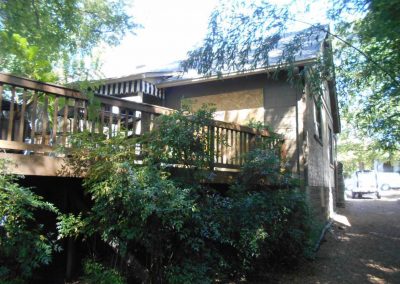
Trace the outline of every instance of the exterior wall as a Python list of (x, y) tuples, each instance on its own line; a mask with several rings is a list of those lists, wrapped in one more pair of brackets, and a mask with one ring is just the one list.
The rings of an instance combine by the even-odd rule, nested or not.
[[(224, 112), (220, 119), (230, 121), (235, 116), (234, 122), (243, 124), (251, 117), (260, 120), (260, 112), (249, 112), (246, 118), (237, 119), (238, 116), (249, 109), (258, 110), (259, 90), (262, 90), (263, 100), (262, 110), (264, 114), (264, 123), (272, 127), (275, 132), (282, 134), (285, 140), (285, 148), (289, 167), (293, 173), (298, 173), (300, 178), (304, 179), (308, 198), (315, 215), (321, 222), (325, 222), (332, 213), (336, 205), (336, 184), (335, 159), (332, 164), (329, 158), (329, 129), (331, 129), (333, 144), (335, 140), (333, 132), (333, 120), (331, 112), (329, 88), (325, 88), (325, 92), (322, 98), (321, 113), (321, 124), (322, 130), (321, 139), (318, 139), (318, 132), (316, 132), (315, 121), (316, 107), (313, 98), (306, 87), (304, 91), (297, 90), (288, 83), (284, 77), (279, 80), (268, 79), (267, 75), (256, 75), (246, 77), (180, 86), (165, 89), (166, 97), (166, 106), (172, 108), (179, 108), (182, 101), (189, 99), (198, 99), (197, 107), (202, 103), (215, 103), (219, 112)], [(239, 98), (244, 97), (242, 102)]]
[(306, 105), (303, 116), (304, 126), (303, 144), (304, 152), (304, 171), (306, 186), (312, 207), (316, 216), (325, 221), (333, 212), (336, 205), (336, 189), (335, 154), (333, 150), (333, 156), (334, 160), (331, 164), (329, 157), (329, 127), (333, 137), (332, 143), (335, 143), (333, 131), (333, 121), (330, 110), (329, 92), (327, 90), (322, 97), (321, 112), (321, 119), (322, 135), (320, 140), (318, 134), (316, 127), (316, 107), (313, 96), (308, 91), (306, 87), (305, 98)]
[(217, 114), (216, 119), (243, 124), (247, 124), (251, 118), (258, 121), (262, 121), (271, 127), (276, 132), (283, 135), (285, 140), (285, 147), (289, 165), (293, 172), (297, 173), (298, 169), (298, 157), (296, 133), (297, 122), (296, 124), (297, 92), (284, 78), (277, 80), (267, 78), (267, 74), (260, 74), (251, 76), (180, 86), (167, 88), (165, 91), (165, 106), (176, 109), (181, 106), (182, 101), (189, 99), (195, 101), (194, 106), (197, 107), (203, 103), (211, 103), (216, 105), (217, 109)]

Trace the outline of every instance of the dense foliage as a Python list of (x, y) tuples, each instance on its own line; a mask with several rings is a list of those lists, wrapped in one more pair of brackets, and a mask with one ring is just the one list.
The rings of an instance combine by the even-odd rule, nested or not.
[(400, 12), (399, 1), (380, 0), (376, 1), (359, 1), (352, 6), (342, 0), (337, 3), (343, 11), (350, 13), (362, 13), (361, 17), (352, 21), (340, 20), (337, 26), (340, 34), (346, 40), (346, 44), (338, 41), (338, 52), (337, 56), (340, 60), (338, 66), (338, 84), (344, 117), (350, 125), (361, 131), (357, 136), (372, 138), (376, 141), (376, 148), (385, 150), (390, 154), (400, 151), (400, 114), (400, 79), (399, 75), (400, 67), (400, 20), (398, 16)]
[(0, 159), (0, 283), (23, 283), (32, 276), (34, 269), (50, 263), (54, 251), (60, 249), (55, 243), (55, 236), (48, 235), (43, 225), (38, 223), (37, 218), (37, 212), (48, 211), (58, 215), (58, 210), (51, 204), (47, 202), (27, 188), (21, 187), (17, 182), (16, 178), (10, 175), (5, 172), (5, 161)]
[[(85, 182), (86, 192), (93, 198), (93, 208), (77, 216), (69, 215), (61, 218), (58, 226), (62, 236), (79, 236), (89, 242), (92, 237), (98, 235), (113, 250), (119, 261), (112, 262), (109, 255), (96, 254), (96, 258), (106, 266), (117, 269), (131, 281), (151, 283), (209, 283), (220, 280), (247, 278), (277, 267), (289, 266), (299, 261), (306, 253), (309, 246), (309, 224), (308, 210), (303, 195), (294, 187), (289, 188), (286, 180), (271, 180), (256, 187), (240, 180), (227, 191), (217, 190), (199, 182), (199, 176), (170, 175), (171, 165), (176, 164), (186, 165), (186, 171), (194, 168), (210, 174), (209, 159), (204, 156), (210, 140), (206, 131), (202, 131), (209, 123), (211, 113), (204, 109), (193, 115), (181, 110), (169, 117), (159, 117), (154, 130), (142, 139), (118, 137), (105, 141), (100, 137), (87, 133), (75, 136), (75, 165), (78, 169), (87, 168), (88, 174)], [(273, 150), (247, 156), (248, 166), (246, 173), (250, 176), (252, 171), (258, 170), (257, 178), (276, 177), (282, 174), (270, 175), (272, 171), (282, 171), (278, 158)], [(271, 170), (263, 173), (259, 171), (259, 155), (265, 155), (265, 164), (272, 162)], [(137, 163), (138, 145), (142, 145), (143, 163)], [(213, 176), (205, 173), (201, 179)]]
[[(333, 61), (323, 59), (303, 69), (309, 84), (318, 87), (311, 93), (315, 94), (322, 79), (332, 79), (336, 72), (337, 92), (341, 106), (341, 117), (346, 121), (345, 125), (353, 130), (346, 134), (341, 143), (346, 145), (339, 150), (351, 149), (353, 144), (362, 143), (366, 153), (358, 158), (377, 156), (381, 159), (391, 160), (399, 153), (400, 105), (400, 81), (399, 77), (400, 63), (399, 0), (350, 0), (328, 1), (324, 7), (325, 11), (314, 11), (314, 13), (326, 13), (326, 18), (331, 20), (331, 29), (309, 20), (308, 13), (313, 6), (322, 7), (319, 0), (306, 1), (300, 5), (295, 0), (285, 4), (275, 4), (268, 1), (258, 1), (226, 0), (221, 2), (210, 18), (208, 34), (201, 46), (189, 52), (188, 58), (183, 64), (186, 69), (195, 69), (200, 73), (208, 75), (242, 71), (271, 66), (277, 67), (277, 72), (284, 67), (289, 73), (288, 79), (293, 80), (297, 78), (293, 72), (293, 62), (296, 56), (301, 56), (304, 47), (323, 32), (329, 33), (334, 45), (335, 72), (332, 72)], [(309, 27), (291, 38), (286, 36), (299, 24)], [(277, 58), (276, 49), (281, 38), (285, 38), (285, 42), (279, 46), (282, 52)], [(354, 168), (345, 162), (345, 168)], [(324, 72), (327, 66), (331, 71)]]
[[(62, 75), (67, 79), (71, 76), (76, 79), (84, 77), (78, 72), (85, 71), (84, 64), (91, 55), (95, 47), (102, 43), (116, 45), (126, 32), (131, 30), (136, 26), (126, 12), (127, 6), (123, 0), (114, 1), (106, 0), (34, 0), (30, 1), (18, 0), (11, 1), (0, 1), (0, 61), (1, 71), (10, 72), (17, 75), (21, 75), (44, 81), (55, 81)], [(60, 74), (61, 69), (65, 74)]]

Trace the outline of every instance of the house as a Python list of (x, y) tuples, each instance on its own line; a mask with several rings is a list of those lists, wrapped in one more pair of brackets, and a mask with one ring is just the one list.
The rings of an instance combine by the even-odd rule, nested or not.
[[(183, 103), (190, 102), (195, 110), (203, 104), (213, 104), (216, 108), (215, 119), (227, 122), (245, 125), (251, 120), (264, 123), (283, 136), (287, 161), (291, 171), (303, 181), (309, 198), (316, 215), (320, 217), (321, 221), (325, 220), (334, 209), (337, 186), (336, 151), (336, 136), (341, 130), (334, 76), (322, 83), (322, 93), (320, 102), (318, 95), (311, 92), (309, 81), (306, 75), (304, 87), (299, 88), (288, 82), (288, 74), (284, 69), (280, 71), (276, 79), (271, 78), (271, 74), (278, 66), (280, 50), (286, 39), (283, 38), (275, 51), (271, 52), (276, 56), (269, 59), (270, 65), (264, 68), (240, 72), (231, 72), (217, 76), (211, 76), (205, 77), (192, 71), (186, 73), (182, 71), (177, 63), (157, 70), (144, 70), (133, 75), (119, 78), (107, 79), (98, 91), (101, 95), (120, 97), (141, 102), (155, 104), (174, 109), (180, 108)], [(308, 66), (318, 61), (321, 55), (328, 54), (331, 49), (330, 40), (327, 31), (320, 31), (304, 45), (302, 51), (296, 55), (294, 64), (296, 70), (300, 73)]]
[[(97, 97), (101, 105), (96, 121), (91, 121), (88, 115), (88, 98), (76, 90), (0, 73), (0, 158), (8, 158), (14, 162), (10, 167), (12, 172), (27, 175), (21, 183), (34, 188), (64, 212), (80, 212), (85, 205), (81, 180), (62, 175), (62, 158), (55, 156), (54, 145), (68, 146), (68, 135), (85, 129), (110, 137), (123, 130), (127, 135), (141, 134), (151, 129), (154, 116), (167, 115), (189, 100), (196, 109), (204, 103), (213, 103), (216, 108), (214, 130), (218, 133), (229, 133), (229, 140), (240, 142), (229, 143), (233, 149), (226, 149), (221, 158), (215, 156), (215, 167), (226, 169), (237, 169), (241, 164), (232, 153), (244, 153), (249, 150), (249, 145), (258, 132), (251, 128), (243, 126), (252, 120), (266, 124), (284, 138), (283, 148), (288, 167), (294, 175), (301, 179), (314, 213), (324, 223), (335, 207), (337, 187), (336, 136), (340, 131), (340, 122), (334, 77), (321, 83), (323, 93), (320, 97), (311, 92), (309, 77), (305, 76), (303, 86), (299, 88), (288, 81), (288, 73), (283, 68), (275, 79), (269, 75), (277, 68), (272, 57), (270, 66), (242, 72), (231, 72), (217, 76), (204, 77), (198, 74), (181, 72), (178, 63), (158, 70), (148, 70), (124, 77), (105, 79), (97, 90)], [(300, 74), (309, 66), (317, 62), (320, 55), (331, 48), (328, 33), (321, 31), (295, 58), (295, 70)], [(71, 241), (66, 244), (65, 256), (67, 278), (73, 274), (76, 250), (75, 244)], [(217, 142), (216, 149), (221, 149), (226, 146)]]

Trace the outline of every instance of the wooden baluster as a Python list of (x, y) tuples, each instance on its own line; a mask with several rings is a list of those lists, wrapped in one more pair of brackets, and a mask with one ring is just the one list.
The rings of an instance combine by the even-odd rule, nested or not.
[(150, 131), (151, 122), (151, 118), (150, 113), (144, 112), (142, 110), (141, 115), (141, 134), (143, 134)]
[(216, 135), (216, 162), (217, 164), (219, 161), (219, 152), (220, 142), (219, 131), (219, 127), (215, 126), (214, 128), (216, 133), (215, 135)]
[(77, 99), (73, 99), (74, 103), (74, 108), (73, 112), (74, 110), (73, 117), (73, 124), (72, 131), (73, 133), (77, 133), (78, 127), (78, 101)]
[(42, 117), (42, 134), (41, 132), (42, 139), (41, 143), (42, 145), (46, 144), (47, 127), (48, 123), (48, 95), (44, 93), (44, 103)]
[(14, 121), (14, 109), (15, 91), (15, 87), (13, 86), (11, 90), (12, 94), (10, 104), (10, 113), (8, 127), (8, 131), (7, 140), (10, 141), (12, 140), (13, 129)]
[(234, 163), (234, 158), (233, 160), (234, 152), (234, 132), (231, 128), (230, 133), (230, 164), (233, 165)]
[(52, 137), (52, 145), (56, 145), (57, 134), (58, 126), (58, 110), (59, 98), (60, 97), (56, 96), (54, 102), (53, 122)]
[(134, 136), (137, 135), (137, 130), (139, 122), (139, 120), (137, 116), (136, 116), (138, 112), (135, 110), (133, 110), (132, 113), (132, 120), (133, 134)]
[(242, 142), (241, 137), (241, 131), (237, 131), (237, 165), (240, 166), (241, 164), (241, 140)]
[(209, 126), (208, 129), (209, 133), (209, 137), (210, 159), (210, 170), (214, 170), (215, 154), (215, 127), (213, 126)]
[(87, 107), (87, 103), (86, 101), (82, 101), (83, 107), (82, 105), (83, 111), (83, 131), (86, 131), (87, 130), (88, 118)]
[(63, 119), (62, 126), (62, 145), (65, 146), (66, 146), (67, 131), (68, 121), (69, 104), (69, 100), (66, 96), (64, 102), (65, 102), (64, 107)]
[(31, 119), (31, 125), (32, 123), (31, 130), (31, 134), (30, 136), (31, 140), (31, 144), (34, 144), (35, 142), (36, 123), (36, 119), (37, 107), (38, 94), (36, 90), (34, 93), (32, 108)]
[[(0, 83), (0, 126), (1, 128), (2, 122), (1, 122), (2, 120), (2, 108), (3, 92), (4, 88), (2, 83)], [(2, 137), (2, 132), (0, 128), (0, 138), (0, 139), (5, 140), (4, 138), (6, 137)]]
[(149, 131), (152, 131), (154, 127), (154, 125), (155, 115), (151, 113), (150, 116), (150, 120)]
[(244, 140), (244, 145), (245, 153), (247, 154), (249, 151), (249, 135), (250, 134), (246, 133), (244, 135), (245, 139)]
[(108, 120), (109, 124), (109, 135), (108, 139), (109, 138), (113, 137), (113, 115), (114, 117), (112, 110), (113, 107), (110, 104), (109, 109), (109, 122)]
[(125, 137), (128, 137), (129, 129), (129, 112), (126, 108), (125, 110)]
[(21, 109), (20, 120), (19, 130), (18, 141), (20, 142), (24, 142), (23, 139), (24, 134), (25, 118), (26, 107), (27, 99), (27, 91), (28, 90), (24, 89), (23, 94), (23, 100)]
[(224, 142), (225, 144), (224, 129), (222, 128), (220, 128), (220, 163), (223, 164), (224, 162), (224, 147), (225, 149)]
[(104, 133), (104, 129), (105, 115), (105, 106), (103, 105), (101, 105), (100, 121), (99, 126), (99, 133), (102, 134)]
[(243, 132), (240, 131), (240, 139), (239, 137), (240, 141), (239, 154), (239, 165), (241, 166), (243, 162), (243, 153), (244, 155), (243, 146)]
[(225, 144), (225, 129), (223, 128), (221, 128), (221, 156), (220, 161), (222, 165), (224, 162), (225, 148), (226, 148), (224, 144)]
[(117, 119), (117, 123), (116, 130), (116, 134), (119, 134), (121, 131), (121, 110), (120, 107), (118, 112)]

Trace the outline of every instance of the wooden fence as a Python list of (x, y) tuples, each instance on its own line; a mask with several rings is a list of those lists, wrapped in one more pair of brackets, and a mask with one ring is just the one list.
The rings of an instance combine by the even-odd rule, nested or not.
[[(102, 133), (107, 139), (123, 131), (127, 136), (140, 135), (151, 130), (154, 124), (154, 120), (157, 116), (171, 114), (175, 110), (167, 108), (143, 103), (138, 103), (114, 97), (95, 94), (96, 100), (91, 99), (76, 90), (6, 74), (0, 73), (0, 149), (11, 153), (40, 154), (54, 152), (56, 146), (62, 146), (68, 147), (71, 134), (86, 130), (96, 133)], [(267, 147), (276, 148), (281, 141), (270, 138), (268, 131), (261, 131), (236, 124), (214, 121), (211, 125), (207, 126), (212, 136), (211, 145), (212, 149), (211, 153), (214, 157), (214, 167), (221, 168), (239, 168), (243, 162), (243, 157), (255, 144), (256, 139), (267, 141)]]

